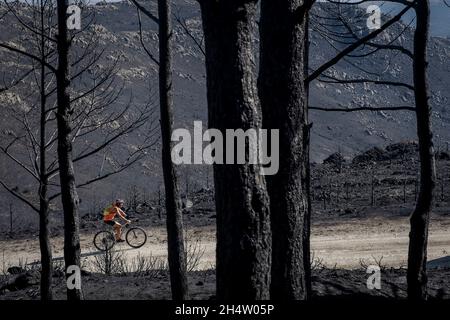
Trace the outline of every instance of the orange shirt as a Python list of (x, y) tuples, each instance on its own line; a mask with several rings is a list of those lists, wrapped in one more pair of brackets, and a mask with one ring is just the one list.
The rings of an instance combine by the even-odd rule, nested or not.
[(105, 209), (103, 213), (103, 220), (106, 221), (110, 221), (114, 219), (117, 214), (125, 216), (124, 212), (117, 206), (118, 205), (112, 204)]

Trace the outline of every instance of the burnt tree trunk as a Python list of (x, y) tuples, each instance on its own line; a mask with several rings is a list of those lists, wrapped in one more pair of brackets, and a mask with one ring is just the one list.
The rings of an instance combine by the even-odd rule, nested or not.
[(417, 22), (414, 38), (414, 60), (413, 64), (417, 129), (419, 144), (420, 170), (420, 180), (419, 193), (415, 209), (410, 218), (410, 235), (407, 278), (408, 286), (408, 298), (414, 300), (423, 300), (427, 298), (427, 275), (426, 271), (427, 255), (428, 230), (430, 215), (433, 204), (433, 191), (435, 187), (435, 163), (433, 143), (433, 137), (431, 127), (431, 108), (429, 104), (429, 97), (427, 73), (427, 47), (429, 32), (429, 19), (430, 15), (429, 0), (419, 0), (415, 7)]
[(307, 74), (308, 52), (308, 40), (307, 21), (310, 3), (298, 0), (287, 0), (281, 1), (261, 0), (260, 40), (260, 69), (258, 85), (263, 115), (263, 128), (280, 130), (280, 168), (277, 174), (266, 177), (270, 199), (271, 223), (273, 237), (272, 244), (272, 270), (271, 299), (279, 300), (294, 299), (307, 299), (310, 294), (311, 283), (310, 274), (310, 246), (309, 242), (310, 226), (309, 171), (309, 152), (308, 89), (304, 80)]
[(166, 217), (168, 240), (168, 257), (170, 274), (172, 297), (175, 300), (185, 300), (188, 296), (188, 289), (186, 273), (186, 256), (184, 248), (181, 203), (179, 195), (177, 176), (174, 166), (171, 159), (171, 151), (172, 143), (171, 139), (173, 120), (172, 74), (172, 33), (170, 17), (171, 15), (169, 0), (158, 0), (159, 30), (159, 88), (162, 138), (162, 160), (165, 190)]
[[(217, 298), (226, 300), (237, 299), (247, 300), (269, 299), (271, 248), (269, 203), (264, 176), (260, 175), (260, 165), (244, 164), (214, 164), (215, 197), (217, 217)], [(208, 110), (209, 127), (219, 129), (224, 135), (226, 129), (257, 129), (261, 127), (260, 107), (255, 78), (254, 36), (255, 32), (256, 1), (230, 0), (202, 0), (201, 5), (203, 27), (205, 36)]]
[(40, 200), (39, 217), (39, 239), (41, 258), (41, 279), (40, 286), (41, 300), (53, 300), (52, 287), (53, 266), (52, 263), (52, 251), (50, 242), (49, 237), (49, 223), (48, 219), (49, 215), (49, 204), (47, 196), (47, 185), (48, 181), (41, 181), (39, 191)]
[[(41, 281), (40, 286), (41, 300), (52, 300), (52, 278), (53, 274), (52, 255), (52, 251), (49, 238), (49, 222), (48, 218), (49, 214), (48, 183), (46, 152), (46, 93), (45, 88), (46, 82), (46, 78), (45, 74), (46, 70), (44, 63), (41, 63), (40, 68), (40, 102), (41, 106), (40, 115), (40, 143), (39, 147), (40, 163), (40, 176), (39, 197), (40, 201), (39, 212), (39, 238), (41, 258)], [(45, 59), (45, 52), (46, 45), (44, 25), (44, 6), (41, 2), (40, 14), (41, 32), (41, 37), (40, 42), (42, 59)]]
[[(71, 265), (80, 266), (79, 214), (78, 210), (79, 202), (75, 181), (75, 176), (72, 158), (72, 140), (71, 117), (72, 112), (70, 104), (70, 98), (68, 90), (70, 84), (69, 67), (69, 60), (68, 62), (70, 43), (66, 21), (68, 0), (57, 0), (58, 29), (57, 41), (58, 61), (58, 67), (56, 76), (57, 86), (57, 104), (58, 156), (62, 203), (64, 215), (64, 257), (66, 270)], [(81, 290), (67, 288), (67, 296), (68, 300), (78, 300), (82, 298)]]

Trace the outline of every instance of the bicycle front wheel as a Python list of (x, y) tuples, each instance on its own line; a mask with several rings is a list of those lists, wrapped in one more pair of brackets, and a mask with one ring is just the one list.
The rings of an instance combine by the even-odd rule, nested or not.
[(100, 231), (95, 235), (93, 243), (96, 248), (101, 251), (106, 251), (112, 249), (115, 243), (115, 238), (113, 234), (111, 232), (107, 231)]
[(146, 242), (147, 240), (147, 236), (145, 230), (141, 228), (137, 227), (133, 227), (128, 230), (126, 234), (126, 241), (128, 245), (134, 248), (139, 248), (143, 246)]

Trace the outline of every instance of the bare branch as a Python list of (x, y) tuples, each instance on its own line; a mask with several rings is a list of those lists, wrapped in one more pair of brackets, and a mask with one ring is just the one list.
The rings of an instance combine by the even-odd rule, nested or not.
[(154, 22), (159, 25), (159, 19), (152, 13), (140, 4), (139, 4), (137, 0), (131, 0), (132, 3), (143, 13)]
[(411, 111), (415, 112), (415, 108), (413, 107), (406, 106), (392, 107), (364, 107), (346, 108), (348, 109), (340, 108), (336, 108), (316, 107), (311, 106), (307, 109), (312, 110), (314, 110), (330, 112), (347, 112), (368, 111)]
[[(365, 3), (373, 2), (373, 0), (366, 0), (352, 1), (334, 0), (328, 0), (326, 1), (333, 4), (346, 5), (357, 5)], [(407, 5), (411, 4), (411, 1), (409, 0), (385, 0), (383, 1), (389, 2), (402, 4), (406, 6)]]
[(357, 48), (367, 42), (377, 37), (381, 33), (395, 23), (399, 21), (404, 14), (415, 4), (417, 0), (410, 3), (402, 10), (395, 16), (378, 29), (361, 38), (340, 52), (333, 58), (318, 68), (304, 80), (308, 83), (315, 79), (321, 74), (332, 66), (339, 62), (342, 59)]
[[(372, 42), (368, 42), (363, 44), (377, 49), (370, 52), (360, 55), (348, 55), (354, 57), (365, 57), (370, 55), (382, 49), (387, 50), (394, 50), (399, 51), (407, 56), (412, 59), (414, 58), (413, 53), (409, 50), (401, 46), (392, 44), (403, 34), (412, 23), (412, 20), (407, 27), (406, 25), (401, 32), (387, 44), (380, 44)], [(354, 39), (359, 40), (359, 38), (350, 25), (342, 16), (339, 11), (339, 19), (344, 27), (345, 27), (349, 34), (351, 34)]]
[(0, 47), (4, 48), (10, 51), (18, 53), (38, 62), (41, 64), (43, 64), (49, 69), (55, 73), (56, 73), (56, 68), (49, 64), (43, 59), (27, 52), (10, 46), (5, 44), (0, 43)]
[(204, 47), (204, 44), (196, 38), (187, 25), (186, 21), (181, 19), (181, 18), (180, 14), (173, 14), (173, 15), (178, 23), (183, 29), (187, 35), (191, 38), (196, 46), (204, 56), (206, 55)]
[(409, 50), (401, 46), (397, 45), (378, 44), (377, 43), (369, 42), (365, 44), (367, 45), (378, 49), (393, 50), (399, 51), (407, 56), (412, 59), (414, 58), (413, 53)]
[[(106, 173), (100, 174), (96, 177), (88, 180), (77, 185), (77, 188), (83, 188), (112, 176), (122, 172), (143, 158), (146, 155), (142, 152), (149, 148), (155, 143), (152, 143), (142, 147), (130, 154), (126, 160), (122, 163), (116, 169)], [(49, 197), (50, 202), (62, 194), (61, 193), (57, 193)]]
[(139, 9), (137, 9), (138, 22), (139, 28), (139, 36), (140, 42), (144, 50), (153, 62), (159, 66), (159, 62), (154, 56), (147, 48), (143, 40), (143, 36), (141, 18)]
[(31, 32), (36, 35), (43, 37), (47, 40), (52, 42), (55, 43), (57, 42), (56, 39), (50, 37), (38, 30), (34, 28), (29, 25), (19, 17), (15, 10), (10, 6), (9, 1), (5, 0), (4, 1), (4, 3), (7, 7), (12, 13), (16, 19), (23, 27)]
[(31, 69), (22, 75), (17, 79), (12, 81), (11, 82), (9, 85), (5, 85), (4, 87), (0, 88), (0, 93), (8, 90), (15, 86), (25, 79), (30, 73), (34, 72), (35, 69), (33, 68)]
[(14, 145), (16, 141), (24, 137), (17, 137), (11, 141), (6, 147), (1, 147), (0, 145), (0, 150), (10, 159), (26, 171), (33, 177), (38, 181), (40, 180), (38, 176), (35, 172), (9, 152), (10, 147)]
[(371, 79), (363, 79), (365, 78), (357, 79), (339, 79), (331, 76), (325, 75), (321, 75), (321, 76), (332, 80), (324, 80), (319, 78), (318, 80), (321, 82), (326, 83), (346, 84), (353, 83), (372, 83), (378, 85), (386, 85), (404, 87), (410, 90), (414, 91), (414, 87), (411, 85), (405, 83), (392, 81), (375, 80)]
[(4, 189), (5, 189), (11, 194), (26, 204), (31, 208), (38, 213), (39, 213), (39, 209), (29, 200), (27, 199), (19, 193), (15, 191), (10, 187), (3, 181), (0, 178), (0, 185), (2, 185)]

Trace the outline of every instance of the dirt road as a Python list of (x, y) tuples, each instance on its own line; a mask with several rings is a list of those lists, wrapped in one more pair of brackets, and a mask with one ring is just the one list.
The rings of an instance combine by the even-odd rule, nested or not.
[[(313, 224), (311, 243), (314, 258), (328, 267), (351, 268), (359, 268), (362, 260), (365, 264), (374, 264), (375, 260), (380, 260), (383, 265), (397, 267), (406, 265), (408, 246), (408, 233), (409, 227), (407, 218), (373, 218), (369, 219), (349, 219), (343, 222), (330, 221)], [(428, 259), (432, 266), (445, 265), (450, 266), (450, 219), (440, 219), (432, 219), (429, 238)], [(36, 262), (39, 258), (39, 245), (36, 237), (32, 239), (4, 241), (0, 241), (0, 267), (6, 268), (13, 265)], [(139, 255), (165, 258), (167, 247), (166, 237), (164, 228), (147, 228), (148, 240), (145, 246), (139, 249), (132, 249), (125, 243), (118, 244), (116, 248), (125, 257), (130, 260)], [(204, 252), (198, 268), (203, 269), (214, 267), (215, 262), (215, 232), (212, 226), (189, 229), (189, 238), (192, 243), (196, 243)], [(100, 254), (92, 244), (93, 234), (82, 234), (81, 238), (83, 265), (89, 269), (95, 256)], [(61, 236), (52, 239), (55, 260), (62, 260), (63, 246), (63, 240)]]

